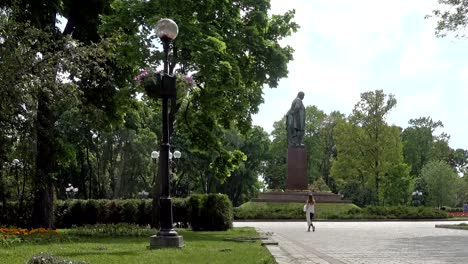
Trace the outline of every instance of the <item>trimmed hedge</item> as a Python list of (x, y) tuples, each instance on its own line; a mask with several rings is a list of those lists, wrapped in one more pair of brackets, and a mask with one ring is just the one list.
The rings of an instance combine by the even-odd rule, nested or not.
[(223, 231), (233, 227), (233, 207), (231, 202), (227, 196), (223, 194), (214, 194), (202, 195), (198, 195), (192, 195), (188, 200), (188, 212), (191, 226), (194, 231), (206, 230), (207, 231)]
[[(316, 214), (313, 218), (327, 220), (325, 219), (443, 219), (450, 218), (446, 211), (436, 209), (427, 207), (389, 206), (369, 206), (364, 208), (360, 208), (353, 204), (327, 203), (318, 203), (316, 206)], [(305, 215), (303, 211), (303, 203), (247, 202), (234, 210), (235, 215), (235, 219), (305, 219)]]
[[(58, 200), (55, 204), (55, 216), (54, 223), (56, 228), (69, 228), (73, 226), (78, 226), (100, 224), (114, 224), (121, 223), (136, 224), (145, 226), (151, 223), (152, 199), (100, 200), (81, 200), (75, 199), (73, 200)], [(226, 195), (216, 194), (195, 194), (188, 198), (172, 198), (173, 216), (173, 222), (179, 227), (186, 227), (191, 226), (193, 230), (226, 230), (232, 227), (233, 217), (233, 210), (232, 203)], [(19, 210), (17, 202), (7, 203), (7, 207), (4, 213), (0, 204), (0, 226), (17, 226), (26, 227), (31, 226), (31, 205), (24, 205), (24, 210)]]
[[(90, 200), (62, 200), (56, 202), (55, 215), (55, 226), (58, 228), (68, 228), (74, 226), (90, 225), (99, 223), (102, 224), (110, 224), (125, 223), (143, 225), (147, 225), (151, 223), (152, 199), (146, 199), (104, 200), (106, 199), (98, 200), (88, 199)], [(172, 198), (173, 212), (173, 222), (181, 226), (188, 226), (188, 219), (186, 211), (185, 199), (181, 198)]]

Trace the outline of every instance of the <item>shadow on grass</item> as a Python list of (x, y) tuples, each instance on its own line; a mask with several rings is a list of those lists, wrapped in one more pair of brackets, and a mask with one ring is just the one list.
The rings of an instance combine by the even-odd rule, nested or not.
[(183, 236), (185, 241), (190, 242), (202, 241), (207, 242), (213, 242), (224, 241), (225, 238), (243, 237), (247, 237), (258, 236), (258, 235), (254, 229), (249, 227), (241, 227), (239, 228), (232, 229), (225, 231), (198, 231), (184, 230), (180, 230), (179, 234)]
[(103, 255), (122, 256), (137, 256), (138, 254), (137, 252), (133, 251), (117, 251), (113, 252), (103, 251), (84, 251), (80, 252), (60, 253), (56, 253), (53, 255), (65, 258), (70, 258), (82, 256), (97, 255)]

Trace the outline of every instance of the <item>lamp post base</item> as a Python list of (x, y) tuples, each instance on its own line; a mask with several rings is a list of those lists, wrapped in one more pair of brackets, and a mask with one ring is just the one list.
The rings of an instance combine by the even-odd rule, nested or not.
[(150, 237), (150, 244), (149, 249), (171, 248), (179, 248), (184, 247), (184, 244), (183, 237), (179, 235), (175, 236), (162, 236), (154, 235)]

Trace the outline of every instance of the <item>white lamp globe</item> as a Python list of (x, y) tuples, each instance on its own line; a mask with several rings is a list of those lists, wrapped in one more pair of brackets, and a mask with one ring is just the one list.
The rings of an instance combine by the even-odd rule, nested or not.
[(167, 18), (162, 18), (157, 22), (156, 29), (156, 35), (162, 40), (168, 40), (172, 41), (173, 40), (177, 37), (178, 33), (178, 27), (176, 23), (172, 20)]

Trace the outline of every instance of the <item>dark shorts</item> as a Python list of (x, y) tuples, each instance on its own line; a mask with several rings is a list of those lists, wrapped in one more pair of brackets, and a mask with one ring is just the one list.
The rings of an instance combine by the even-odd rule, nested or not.
[(310, 219), (312, 220), (314, 216), (314, 213), (310, 213)]

